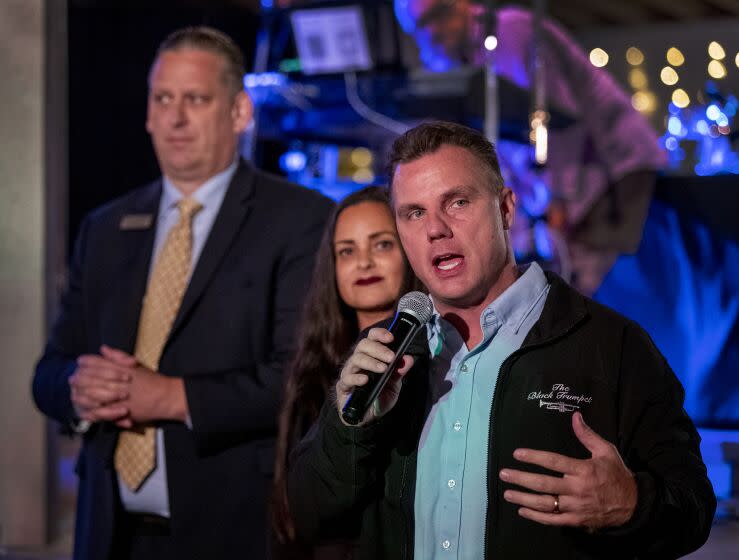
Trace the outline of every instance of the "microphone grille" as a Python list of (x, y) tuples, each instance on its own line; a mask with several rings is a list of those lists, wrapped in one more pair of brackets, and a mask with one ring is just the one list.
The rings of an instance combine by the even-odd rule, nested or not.
[(432, 306), (430, 298), (425, 294), (419, 291), (412, 291), (401, 297), (398, 304), (398, 311), (410, 311), (424, 324), (428, 322), (432, 315)]

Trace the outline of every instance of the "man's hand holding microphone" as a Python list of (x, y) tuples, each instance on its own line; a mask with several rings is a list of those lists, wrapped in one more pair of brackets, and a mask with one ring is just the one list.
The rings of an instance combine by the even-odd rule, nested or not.
[(420, 329), (428, 322), (432, 314), (432, 306), (429, 297), (420, 292), (410, 292), (400, 299), (396, 316), (389, 330), (381, 328), (374, 328), (370, 330), (367, 337), (359, 342), (343, 368), (336, 386), (337, 407), (343, 422), (348, 425), (361, 426), (388, 412), (396, 404), (401, 390), (403, 377), (414, 365), (414, 357), (404, 353)]

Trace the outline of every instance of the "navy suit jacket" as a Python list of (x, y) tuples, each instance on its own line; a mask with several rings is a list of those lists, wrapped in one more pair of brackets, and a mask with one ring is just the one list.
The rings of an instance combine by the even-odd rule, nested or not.
[[(161, 374), (183, 377), (193, 430), (178, 422), (163, 422), (173, 541), (172, 558), (266, 558), (267, 526), (266, 505), (270, 490), (276, 418), (282, 391), (284, 369), (292, 354), (301, 301), (311, 278), (314, 257), (332, 202), (318, 194), (259, 171), (241, 161), (192, 275), (159, 363)], [(159, 180), (90, 213), (81, 226), (70, 271), (69, 283), (44, 353), (37, 366), (33, 384), (34, 399), (42, 412), (66, 425), (75, 418), (67, 379), (75, 371), (75, 358), (84, 353), (98, 353), (101, 343), (133, 353), (155, 234), (155, 224), (140, 230), (121, 228), (123, 217), (138, 214), (157, 216), (162, 186)], [(112, 423), (97, 423), (85, 435), (77, 467), (80, 482), (75, 543), (75, 560), (103, 560), (109, 555), (116, 518), (122, 513), (113, 463), (113, 454), (119, 431)]]

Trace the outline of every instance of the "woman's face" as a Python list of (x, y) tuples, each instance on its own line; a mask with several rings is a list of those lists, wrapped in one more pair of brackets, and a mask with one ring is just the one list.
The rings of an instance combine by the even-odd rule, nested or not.
[(340, 296), (347, 305), (357, 311), (361, 330), (367, 321), (379, 320), (392, 312), (402, 288), (406, 267), (393, 218), (387, 205), (381, 202), (367, 201), (345, 208), (339, 215), (336, 224), (334, 235), (335, 275)]

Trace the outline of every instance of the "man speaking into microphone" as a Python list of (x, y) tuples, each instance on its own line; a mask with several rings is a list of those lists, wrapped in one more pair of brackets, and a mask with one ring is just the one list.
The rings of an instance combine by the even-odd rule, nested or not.
[(359, 558), (377, 559), (671, 558), (698, 548), (708, 536), (716, 502), (699, 450), (699, 436), (683, 408), (683, 388), (641, 327), (574, 291), (555, 274), (543, 272), (539, 265), (517, 266), (508, 236), (515, 210), (515, 195), (503, 184), (494, 148), (481, 134), (457, 124), (438, 122), (419, 125), (395, 140), (390, 158), (391, 197), (400, 239), (415, 273), (428, 288), (433, 306), (421, 350), (407, 350), (375, 403), (354, 426), (344, 422), (341, 413), (350, 397), (394, 361), (393, 336), (386, 328), (373, 328), (356, 346), (336, 385), (336, 402), (324, 406), (318, 425), (296, 451), (290, 474), (289, 493), (297, 529), (306, 540), (330, 534), (337, 520), (355, 516), (360, 527)]

